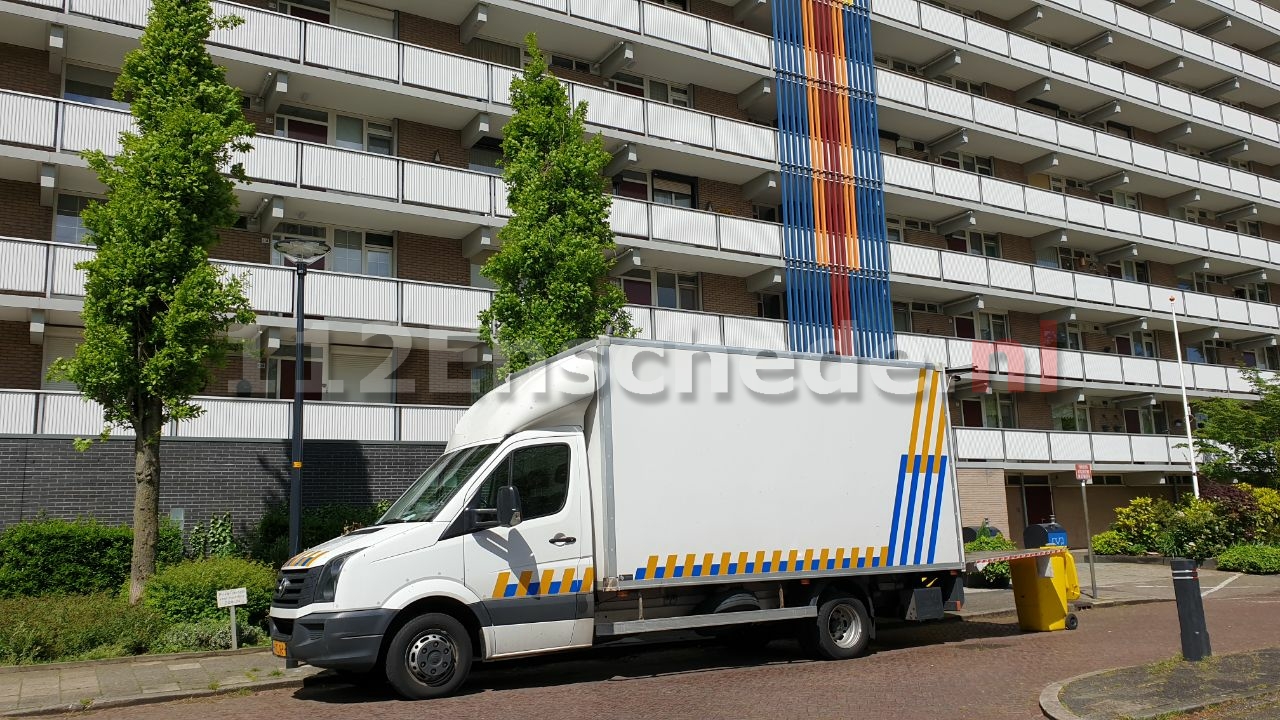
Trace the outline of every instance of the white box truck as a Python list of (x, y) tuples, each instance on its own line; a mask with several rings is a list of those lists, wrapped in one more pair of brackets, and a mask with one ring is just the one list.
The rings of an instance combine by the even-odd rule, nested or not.
[(462, 416), (442, 456), (413, 483), (376, 525), (335, 538), (286, 562), (271, 608), (273, 652), (297, 661), (346, 671), (383, 673), (396, 690), (410, 699), (442, 696), (460, 687), (473, 663), (584, 647), (642, 633), (693, 629), (747, 642), (789, 633), (820, 658), (837, 659), (858, 656), (874, 637), (878, 619), (930, 620), (959, 605), (964, 564), (943, 371), (918, 364), (600, 338), (517, 374), (482, 398)]

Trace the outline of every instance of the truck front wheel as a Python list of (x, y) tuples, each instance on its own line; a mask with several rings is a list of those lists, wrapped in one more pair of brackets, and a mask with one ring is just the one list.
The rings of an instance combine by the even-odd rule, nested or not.
[(871, 620), (863, 603), (858, 599), (847, 596), (837, 596), (828, 599), (819, 606), (816, 621), (805, 626), (801, 638), (802, 643), (809, 652), (821, 659), (835, 660), (853, 658), (865, 652), (870, 640)]
[(454, 692), (468, 677), (473, 658), (472, 642), (464, 626), (452, 616), (436, 613), (429, 613), (414, 618), (401, 627), (392, 639), (386, 654), (386, 676), (391, 685), (406, 699), (428, 699), (446, 696)]

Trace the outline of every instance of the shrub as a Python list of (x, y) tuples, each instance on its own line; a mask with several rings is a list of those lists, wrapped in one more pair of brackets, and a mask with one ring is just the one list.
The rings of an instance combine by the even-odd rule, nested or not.
[(219, 620), (227, 616), (227, 611), (216, 607), (216, 594), (218, 590), (242, 587), (247, 588), (248, 604), (241, 608), (251, 623), (260, 622), (267, 614), (277, 578), (272, 568), (252, 561), (236, 558), (211, 558), (203, 560), (189, 561), (168, 567), (157, 573), (148, 583), (143, 594), (143, 604), (154, 609), (171, 623), (195, 622), (206, 619)]
[(1112, 529), (1133, 546), (1140, 548), (1142, 552), (1159, 550), (1161, 537), (1174, 510), (1173, 505), (1163, 498), (1139, 497), (1133, 499), (1128, 506), (1116, 509), (1116, 518), (1112, 525)]
[(1145, 552), (1142, 548), (1131, 542), (1122, 534), (1114, 530), (1107, 530), (1092, 537), (1091, 545), (1093, 552), (1099, 555), (1140, 555)]
[(196, 523), (188, 534), (186, 542), (186, 557), (193, 559), (201, 559), (211, 557), (233, 557), (240, 554), (240, 548), (235, 538), (230, 513), (211, 517), (206, 525)]
[(1224, 546), (1250, 542), (1256, 539), (1258, 528), (1258, 503), (1248, 485), (1209, 483), (1205, 483), (1201, 489), (1201, 497), (1214, 503), (1214, 510), (1222, 524), (1223, 536), (1220, 540)]
[(1247, 486), (1252, 494), (1257, 505), (1257, 532), (1260, 539), (1273, 542), (1280, 540), (1280, 492), (1272, 488)]
[[(994, 550), (1011, 550), (1016, 549), (1016, 545), (1010, 540), (999, 534), (991, 534), (980, 531), (977, 539), (964, 545), (967, 552)], [(1000, 583), (1010, 578), (1009, 563), (1001, 561), (987, 564), (980, 573), (983, 579), (990, 583)]]
[(19, 664), (132, 655), (146, 652), (165, 627), (165, 621), (153, 610), (143, 606), (129, 606), (125, 600), (109, 594), (14, 599), (0, 601), (0, 664)]
[(1228, 524), (1219, 514), (1216, 503), (1202, 498), (1189, 498), (1186, 502), (1178, 506), (1169, 517), (1157, 543), (1160, 553), (1170, 557), (1183, 557), (1200, 560), (1213, 556), (1232, 543)]
[[(160, 635), (153, 644), (151, 650), (156, 653), (169, 653), (224, 650), (231, 648), (231, 639), (229, 619), (225, 616), (220, 620), (202, 620), (195, 622), (178, 623), (171, 626)], [(262, 644), (267, 636), (262, 629), (249, 623), (242, 613), (237, 613), (238, 642), (242, 646)]]
[[(389, 501), (381, 501), (372, 505), (332, 504), (304, 509), (301, 520), (300, 541), (303, 548), (311, 547), (358, 528), (373, 524), (389, 507)], [(250, 556), (276, 567), (281, 566), (288, 557), (288, 510), (286, 505), (274, 505), (269, 508), (260, 521), (250, 543)]]
[(1255, 544), (1240, 544), (1230, 547), (1217, 555), (1218, 569), (1255, 574), (1280, 574), (1280, 547)]
[[(0, 597), (34, 596), (52, 594), (89, 594), (115, 591), (129, 574), (132, 546), (132, 531), (126, 526), (108, 526), (89, 518), (72, 521), (42, 518), (34, 521), (18, 523), (7, 527), (0, 535)], [(158, 559), (161, 564), (178, 562), (182, 555), (181, 531), (166, 519), (161, 525)]]

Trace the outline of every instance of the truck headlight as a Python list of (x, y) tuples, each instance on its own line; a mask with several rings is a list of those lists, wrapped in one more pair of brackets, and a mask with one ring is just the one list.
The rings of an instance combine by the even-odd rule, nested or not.
[(337, 584), (346, 561), (359, 550), (340, 555), (332, 559), (323, 566), (318, 583), (316, 602), (333, 602), (335, 597)]

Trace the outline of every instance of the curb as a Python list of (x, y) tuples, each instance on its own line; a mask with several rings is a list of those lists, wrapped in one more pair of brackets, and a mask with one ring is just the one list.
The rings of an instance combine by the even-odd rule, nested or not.
[(54, 671), (87, 667), (130, 663), (193, 659), (209, 657), (247, 655), (257, 653), (270, 653), (270, 646), (263, 645), (230, 650), (221, 650), (180, 653), (134, 655), (98, 660), (89, 660), (54, 663), (41, 663), (22, 665), (10, 665), (0, 666), (0, 675), (31, 672)]
[(183, 690), (167, 692), (143, 694), (93, 701), (87, 705), (75, 704), (62, 704), (37, 708), (22, 709), (0, 713), (0, 717), (28, 717), (66, 714), (70, 713), (94, 711), (104, 709), (155, 704), (183, 700), (233, 694), (248, 690), (253, 692), (302, 686), (318, 672), (299, 677), (256, 681), (220, 687), (215, 690)]
[(1039, 705), (1044, 716), (1052, 720), (1086, 720), (1065, 707), (1059, 699), (1062, 689), (1068, 684), (1075, 681), (1110, 672), (1122, 668), (1111, 668), (1083, 674), (1058, 682), (1053, 683), (1045, 687), (1042, 691), (1039, 698)]
[[(1155, 598), (1127, 598), (1116, 600), (1100, 600), (1078, 605), (1076, 609), (1081, 611), (1091, 609), (1170, 602), (1174, 601)], [(973, 612), (952, 613), (963, 619), (980, 618), (1016, 614), (1016, 608), (1008, 608)]]

